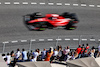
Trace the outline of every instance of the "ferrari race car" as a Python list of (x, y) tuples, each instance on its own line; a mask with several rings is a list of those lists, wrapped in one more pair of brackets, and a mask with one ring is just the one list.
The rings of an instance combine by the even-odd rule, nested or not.
[(77, 23), (78, 23), (78, 19), (75, 13), (70, 13), (66, 12), (61, 15), (55, 14), (46, 14), (45, 17), (42, 16), (40, 12), (35, 12), (37, 13), (29, 14), (25, 15), (24, 18), (24, 22), (26, 26), (29, 30), (40, 30), (38, 31), (43, 30), (47, 29), (45, 28), (52, 29), (57, 27), (61, 27), (68, 30), (71, 30), (76, 28), (76, 26), (72, 26)]

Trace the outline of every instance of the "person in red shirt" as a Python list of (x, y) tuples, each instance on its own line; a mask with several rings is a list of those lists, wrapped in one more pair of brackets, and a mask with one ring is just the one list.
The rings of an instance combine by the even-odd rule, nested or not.
[(88, 57), (87, 49), (85, 48), (84, 52), (82, 53), (82, 57)]
[(79, 46), (76, 50), (77, 54), (78, 52), (78, 57), (76, 58), (80, 58), (81, 56), (81, 51), (82, 49), (80, 44)]
[(86, 49), (89, 49), (89, 45), (87, 43), (86, 45)]
[(78, 52), (79, 55), (82, 49), (80, 44), (76, 51)]

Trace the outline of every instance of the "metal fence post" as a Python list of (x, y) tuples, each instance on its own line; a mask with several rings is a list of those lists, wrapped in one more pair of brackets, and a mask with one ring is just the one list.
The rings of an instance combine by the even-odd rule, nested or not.
[(31, 51), (32, 41), (30, 39), (30, 46), (29, 50)]
[(81, 39), (82, 35), (79, 36), (79, 41), (78, 45), (81, 44)]
[(56, 48), (58, 44), (58, 42), (59, 36), (58, 36), (56, 44)]
[(29, 48), (31, 52), (32, 46), (32, 42), (37, 40), (33, 39), (31, 39), (30, 42), (30, 48)]
[(2, 43), (4, 44), (3, 47), (3, 54), (5, 50), (5, 44), (7, 43)]

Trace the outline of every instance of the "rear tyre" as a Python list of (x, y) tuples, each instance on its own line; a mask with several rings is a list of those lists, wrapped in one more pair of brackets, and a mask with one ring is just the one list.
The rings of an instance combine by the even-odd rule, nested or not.
[(69, 30), (73, 30), (76, 29), (76, 26), (73, 26), (72, 20), (71, 22), (70, 20), (69, 25), (68, 23), (65, 27), (65, 29)]
[(75, 30), (76, 28), (76, 26), (68, 25), (66, 25), (65, 29), (68, 30)]
[(47, 25), (48, 29), (53, 29), (54, 27), (54, 26), (47, 22)]
[(40, 22), (35, 22), (37, 23), (32, 24), (30, 28), (30, 29), (38, 31), (42, 31), (46, 30), (46, 28), (42, 26), (44, 26), (44, 24)]

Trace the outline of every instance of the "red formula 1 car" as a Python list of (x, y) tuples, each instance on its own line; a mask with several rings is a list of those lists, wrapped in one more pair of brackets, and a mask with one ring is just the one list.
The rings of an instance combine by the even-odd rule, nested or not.
[(70, 30), (74, 29), (76, 26), (72, 26), (77, 23), (78, 23), (78, 19), (76, 15), (74, 13), (70, 13), (66, 12), (61, 15), (55, 14), (46, 14), (45, 17), (42, 16), (40, 12), (36, 12), (36, 13), (25, 15), (24, 18), (25, 25), (27, 26), (29, 30), (45, 30), (46, 28), (51, 29), (55, 28), (56, 27), (61, 27), (65, 29)]

